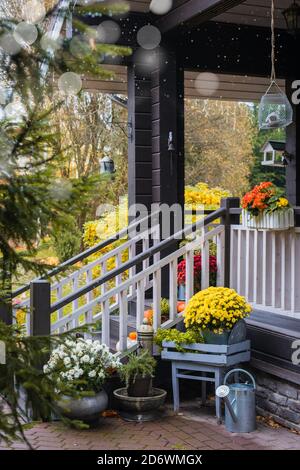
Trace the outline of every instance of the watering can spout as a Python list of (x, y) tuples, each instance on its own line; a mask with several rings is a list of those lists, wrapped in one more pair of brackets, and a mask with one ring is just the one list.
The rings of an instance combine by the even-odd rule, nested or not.
[[(216, 395), (220, 398), (223, 398), (226, 406), (227, 407), (234, 422), (237, 422), (237, 415), (236, 415), (231, 402), (230, 401), (228, 397), (230, 391), (229, 387), (225, 385), (222, 385), (218, 387), (216, 391)], [(234, 404), (234, 399), (233, 402)]]

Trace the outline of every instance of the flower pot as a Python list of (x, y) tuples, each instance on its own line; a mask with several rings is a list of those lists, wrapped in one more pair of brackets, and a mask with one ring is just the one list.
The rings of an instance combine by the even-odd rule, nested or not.
[(136, 376), (134, 383), (133, 380), (129, 381), (129, 385), (127, 389), (128, 395), (128, 396), (135, 397), (146, 397), (149, 395), (151, 386), (152, 378), (151, 376), (141, 377), (143, 376)]
[(93, 396), (84, 397), (76, 399), (69, 397), (63, 397), (57, 404), (59, 409), (64, 416), (70, 419), (75, 420), (80, 420), (86, 423), (91, 423), (95, 422), (99, 419), (100, 415), (103, 411), (107, 409), (108, 401), (108, 397), (107, 393), (103, 389), (100, 392)]
[(207, 344), (217, 344), (221, 345), (228, 344), (229, 338), (231, 332), (230, 330), (226, 330), (221, 334), (214, 333), (211, 329), (205, 329), (201, 331), (204, 341)]
[(257, 216), (253, 216), (246, 210), (242, 210), (242, 222), (243, 226), (251, 228), (261, 229), (278, 230), (286, 230), (294, 226), (294, 210), (291, 208), (287, 208), (289, 209), (275, 211), (272, 213), (267, 213), (263, 212)]
[(219, 345), (226, 344), (235, 344), (246, 340), (247, 332), (247, 328), (246, 323), (244, 319), (240, 319), (234, 326), (231, 330), (225, 330), (222, 334), (218, 334), (208, 329), (202, 330), (202, 335), (206, 344), (215, 344)]
[(157, 418), (161, 420), (161, 411), (158, 409), (164, 404), (167, 394), (168, 393), (164, 390), (156, 388), (152, 388), (148, 396), (146, 397), (133, 397), (129, 396), (126, 388), (121, 388), (113, 392), (114, 396), (119, 404), (121, 411), (120, 415), (127, 421), (134, 421), (138, 422), (151, 421)]

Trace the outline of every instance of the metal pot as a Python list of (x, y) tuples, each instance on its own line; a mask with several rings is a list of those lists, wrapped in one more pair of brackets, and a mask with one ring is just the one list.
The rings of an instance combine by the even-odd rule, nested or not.
[(66, 396), (62, 398), (63, 399), (58, 402), (58, 406), (62, 414), (68, 418), (75, 420), (80, 420), (89, 423), (95, 422), (99, 419), (101, 412), (107, 409), (108, 401), (108, 397), (107, 393), (103, 389), (100, 392), (93, 396), (84, 397), (76, 399)]
[(128, 396), (135, 397), (146, 397), (149, 395), (151, 386), (152, 379), (150, 375), (145, 377), (141, 376), (137, 376), (134, 381), (132, 380), (129, 381), (129, 385), (127, 389), (128, 395)]
[(225, 330), (222, 334), (218, 334), (208, 329), (203, 329), (201, 332), (205, 343), (208, 344), (212, 344), (221, 345), (228, 344), (230, 334), (230, 330)]
[(145, 421), (150, 421), (157, 418), (161, 417), (161, 413), (159, 413), (159, 409), (164, 403), (166, 398), (167, 392), (164, 390), (156, 388), (152, 388), (148, 397), (129, 397), (126, 388), (122, 388), (114, 391), (113, 393), (121, 409), (120, 415), (127, 421), (134, 421), (138, 422)]

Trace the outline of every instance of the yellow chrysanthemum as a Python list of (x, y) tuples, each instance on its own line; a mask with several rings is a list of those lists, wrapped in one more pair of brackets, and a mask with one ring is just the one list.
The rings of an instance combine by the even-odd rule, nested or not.
[(282, 197), (277, 201), (277, 207), (281, 208), (286, 207), (289, 205), (289, 201), (286, 198)]
[(184, 317), (185, 325), (188, 328), (197, 326), (201, 329), (208, 328), (214, 330), (232, 329), (237, 321), (248, 316), (251, 311), (251, 306), (246, 302), (245, 298), (237, 294), (235, 290), (222, 287), (211, 287), (199, 292), (191, 298), (186, 308)]

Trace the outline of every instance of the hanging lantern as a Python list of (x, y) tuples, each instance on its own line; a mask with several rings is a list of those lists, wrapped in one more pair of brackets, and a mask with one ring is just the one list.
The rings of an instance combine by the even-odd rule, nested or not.
[(274, 4), (274, 0), (272, 0), (271, 19), (272, 47), (271, 61), (272, 63), (271, 82), (269, 87), (261, 99), (259, 107), (258, 115), (259, 129), (264, 130), (286, 127), (292, 123), (293, 119), (293, 109), (286, 95), (279, 87), (276, 81), (275, 66), (275, 32), (274, 15), (275, 9)]
[(100, 164), (100, 174), (114, 174), (116, 171), (114, 162), (112, 158), (108, 156), (105, 156), (101, 159)]
[(282, 12), (286, 22), (288, 31), (295, 35), (296, 35), (299, 30), (300, 24), (300, 6), (294, 1), (289, 7)]
[(259, 128), (263, 130), (279, 128), (284, 128), (291, 124), (293, 120), (293, 110), (291, 105), (286, 95), (281, 90), (277, 85), (276, 81), (272, 81), (271, 85), (265, 94), (261, 99), (258, 114)]

